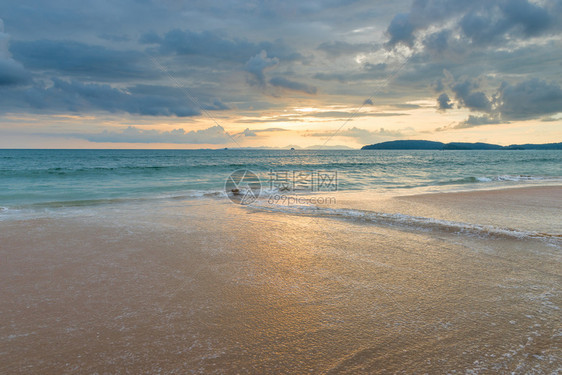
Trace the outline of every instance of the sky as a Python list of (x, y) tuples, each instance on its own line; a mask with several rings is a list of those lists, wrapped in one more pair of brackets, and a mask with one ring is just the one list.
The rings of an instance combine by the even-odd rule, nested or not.
[(103, 0), (84, 2), (65, 0), (3, 0), (0, 4), (0, 148), (225, 148), (247, 147), (358, 148), (367, 144), (400, 139), (422, 139), (446, 142), (486, 142), (498, 144), (562, 142), (562, 0), (413, 0), (376, 1), (310, 0), (257, 1)]

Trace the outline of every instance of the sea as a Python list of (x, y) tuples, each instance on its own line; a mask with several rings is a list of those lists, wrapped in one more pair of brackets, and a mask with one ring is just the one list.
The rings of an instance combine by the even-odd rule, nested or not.
[(238, 170), (246, 170), (254, 173), (258, 178), (265, 196), (279, 186), (282, 173), (289, 172), (288, 181), (293, 186), (295, 174), (311, 174), (324, 173), (327, 179), (337, 179), (335, 186), (311, 187), (307, 191), (369, 191), (407, 193), (426, 191), (464, 190), (506, 187), (535, 184), (562, 183), (562, 151), (437, 151), (357, 150), (335, 151), (311, 150), (64, 150), (0, 150), (0, 205), (4, 211), (31, 208), (80, 205), (85, 206), (120, 200), (143, 199), (195, 198), (223, 194), (229, 175)]
[(21, 374), (127, 373), (142, 374), (279, 374), (292, 373), (337, 374), (436, 373), (461, 374), (513, 373), (554, 374), (562, 371), (562, 150), (441, 151), (353, 150), (26, 150), (0, 150), (0, 373)]

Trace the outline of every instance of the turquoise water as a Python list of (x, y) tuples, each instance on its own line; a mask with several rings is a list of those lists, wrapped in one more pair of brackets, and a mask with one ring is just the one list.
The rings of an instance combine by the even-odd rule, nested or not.
[(317, 151), (225, 150), (0, 150), (0, 207), (7, 208), (35, 205), (82, 205), (109, 200), (199, 196), (222, 193), (227, 178), (234, 170), (245, 169), (255, 172), (266, 187), (270, 179), (271, 171), (322, 171), (337, 174), (337, 190), (406, 190), (420, 188), (446, 189), (460, 186), (464, 189), (510, 186), (516, 184), (562, 182), (562, 151), (400, 151), (378, 150)]

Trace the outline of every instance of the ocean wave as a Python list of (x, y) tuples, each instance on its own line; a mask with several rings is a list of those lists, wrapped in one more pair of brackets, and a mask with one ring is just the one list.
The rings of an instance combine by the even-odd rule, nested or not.
[(226, 197), (226, 193), (221, 190), (211, 190), (205, 191), (201, 190), (191, 191), (173, 194), (164, 194), (148, 196), (134, 197), (107, 198), (55, 201), (37, 202), (26, 204), (21, 204), (10, 207), (0, 207), (0, 212), (27, 209), (60, 208), (94, 206), (116, 204), (124, 203), (145, 202), (160, 200), (184, 200), (202, 198), (219, 198)]
[[(547, 177), (538, 176), (524, 175), (500, 175), (502, 176), (497, 176), (492, 179), (494, 181), (523, 181), (540, 180), (544, 180), (549, 178)], [(556, 178), (550, 178), (553, 179), (558, 179)]]
[(465, 184), (493, 182), (513, 182), (536, 181), (543, 181), (562, 182), (562, 177), (558, 176), (543, 176), (521, 175), (498, 175), (496, 176), (483, 176), (475, 177), (473, 176), (456, 179), (453, 179), (445, 181), (441, 181), (436, 184), (441, 185), (448, 185)]
[(43, 175), (68, 175), (97, 174), (110, 173), (112, 174), (161, 171), (170, 172), (176, 171), (184, 173), (189, 171), (210, 169), (210, 170), (218, 168), (227, 171), (235, 169), (246, 168), (251, 169), (252, 166), (241, 164), (230, 163), (232, 164), (208, 164), (186, 165), (162, 165), (132, 166), (116, 166), (96, 167), (74, 168), (66, 168), (60, 167), (40, 169), (29, 169), (23, 170), (5, 169), (0, 169), (0, 175), (14, 177), (37, 177)]
[(310, 216), (333, 218), (363, 222), (386, 226), (396, 227), (419, 231), (435, 231), (455, 234), (468, 235), (479, 237), (488, 237), (518, 239), (537, 239), (544, 240), (557, 246), (562, 246), (562, 235), (522, 230), (518, 229), (497, 227), (489, 225), (485, 225), (451, 221), (427, 217), (415, 216), (398, 213), (388, 213), (350, 209), (344, 209), (324, 208), (313, 205), (267, 205), (262, 202), (255, 203), (249, 207), (259, 209), (277, 211), (281, 211), (286, 213)]

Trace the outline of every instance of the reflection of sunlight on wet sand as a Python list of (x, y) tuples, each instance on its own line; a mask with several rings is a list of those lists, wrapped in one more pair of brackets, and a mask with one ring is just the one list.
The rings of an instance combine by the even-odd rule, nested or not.
[(540, 242), (466, 237), (444, 233), (435, 234), (381, 227), (365, 222), (285, 214), (231, 204), (218, 199), (198, 202), (171, 201), (97, 207), (96, 215), (2, 223), (2, 253), (10, 262), (0, 275), (3, 285), (0, 296), (3, 324), (0, 330), (0, 353), (10, 353), (0, 367), (6, 373), (85, 372), (210, 372), (291, 373), (316, 372), (449, 372), (469, 369), (506, 371), (553, 368), (561, 347), (556, 343), (560, 272), (556, 250)]

